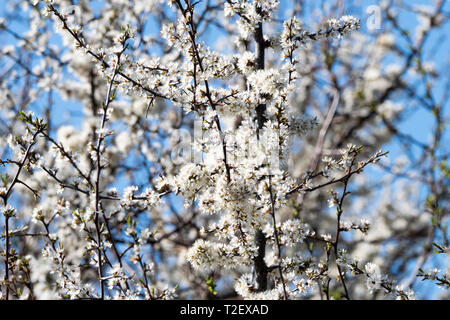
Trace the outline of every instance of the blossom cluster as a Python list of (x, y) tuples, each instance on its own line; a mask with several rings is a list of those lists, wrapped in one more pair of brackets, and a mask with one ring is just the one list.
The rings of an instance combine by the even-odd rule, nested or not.
[[(415, 34), (401, 30), (391, 9), (384, 7), (389, 26), (371, 37), (353, 31), (360, 29), (360, 19), (347, 15), (337, 18), (320, 17), (305, 7), (273, 0), (230, 0), (205, 5), (200, 1), (108, 1), (99, 7), (86, 2), (48, 1), (19, 1), (11, 7), (24, 9), (29, 30), (14, 30), (15, 25), (0, 17), (0, 35), (7, 34), (13, 45), (1, 44), (0, 52), (0, 128), (0, 220), (2, 231), (1, 298), (126, 299), (165, 299), (219, 296), (252, 299), (344, 299), (381, 297), (413, 299), (417, 276), (448, 289), (448, 274), (437, 269), (421, 270), (433, 250), (429, 239), (442, 241), (437, 253), (446, 253), (447, 193), (445, 187), (449, 169), (442, 151), (445, 114), (434, 89), (441, 72), (421, 54), (429, 31), (443, 24), (441, 12), (411, 7), (420, 17)], [(437, 121), (431, 144), (406, 133), (397, 125), (412, 108), (424, 108)], [(380, 161), (387, 154), (379, 149), (391, 140), (414, 146), (407, 160), (398, 158), (392, 163)], [(367, 168), (418, 181), (392, 187), (398, 179), (362, 172)], [(410, 278), (402, 268), (393, 271), (392, 265), (409, 266), (412, 260), (418, 262)], [(408, 41), (405, 49), (397, 39), (398, 33)], [(77, 101), (77, 108), (63, 101)], [(427, 191), (425, 204), (419, 203)], [(424, 153), (416, 159), (417, 149)]]

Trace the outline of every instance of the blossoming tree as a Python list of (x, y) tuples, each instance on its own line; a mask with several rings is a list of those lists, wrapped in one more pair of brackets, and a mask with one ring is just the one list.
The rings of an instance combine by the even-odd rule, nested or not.
[[(449, 175), (448, 158), (448, 61), (437, 69), (432, 64), (449, 45), (439, 38), (448, 26), (448, 6), (443, 0), (424, 7), (391, 0), (374, 7), (379, 20), (376, 32), (369, 32), (364, 20), (346, 14), (359, 9), (350, 1), (330, 1), (321, 7), (314, 1), (241, 0), (89, 1), (48, 0), (44, 1), (10, 0), (0, 19), (0, 34), (5, 40), (0, 49), (0, 117), (2, 261), (1, 298), (6, 299), (171, 299), (175, 298), (324, 299), (416, 298), (423, 282), (449, 289), (449, 280), (445, 265), (448, 252)], [(427, 114), (429, 125), (424, 125), (419, 136), (405, 132), (411, 113)], [(411, 13), (418, 23), (412, 27), (401, 18)], [(380, 148), (388, 146), (397, 152), (391, 157)], [(449, 297), (445, 290), (433, 294)]]

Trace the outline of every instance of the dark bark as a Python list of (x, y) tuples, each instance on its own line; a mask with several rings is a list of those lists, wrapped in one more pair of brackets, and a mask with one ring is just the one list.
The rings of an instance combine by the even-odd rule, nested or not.
[[(255, 230), (255, 244), (258, 248), (257, 256), (253, 259), (254, 269), (254, 281), (253, 286), (255, 291), (263, 291), (267, 289), (267, 279), (268, 269), (264, 260), (266, 248), (266, 241), (265, 236), (261, 229)], [(254, 35), (255, 39), (256, 65), (257, 69), (260, 70), (264, 69), (265, 55), (264, 51), (265, 47), (263, 35), (263, 31), (262, 22), (259, 22)], [(258, 126), (257, 131), (257, 136), (259, 141), (259, 131), (263, 126), (266, 120), (266, 104), (259, 104), (256, 109), (256, 118)]]

